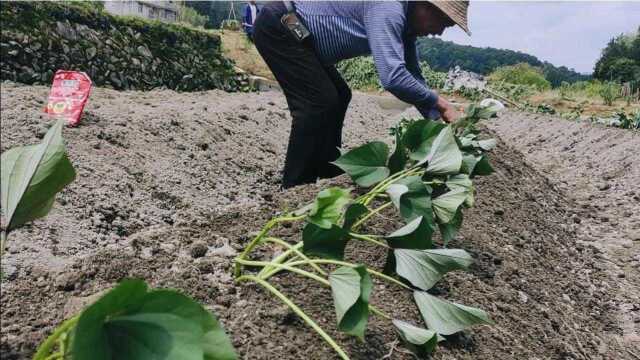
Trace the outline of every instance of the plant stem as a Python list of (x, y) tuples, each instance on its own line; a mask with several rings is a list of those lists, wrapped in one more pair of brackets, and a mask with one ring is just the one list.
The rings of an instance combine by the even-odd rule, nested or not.
[(387, 186), (396, 181), (407, 176), (411, 176), (413, 172), (421, 168), (417, 166), (402, 171), (395, 174), (384, 180), (377, 185), (368, 193), (360, 197), (356, 200), (362, 203), (366, 206), (375, 198), (376, 194), (383, 192)]
[(5, 250), (6, 241), (7, 237), (7, 231), (3, 230), (0, 233), (0, 259), (3, 255)]
[[(253, 248), (259, 244), (261, 239), (277, 224), (280, 222), (295, 221), (303, 219), (307, 216), (305, 215), (298, 216), (285, 216), (272, 219), (267, 223), (256, 237), (246, 246), (244, 250), (238, 258), (243, 259), (253, 250)], [(241, 273), (241, 268), (240, 264), (236, 262), (234, 272), (234, 277), (238, 277)]]
[[(371, 274), (409, 290), (413, 291), (413, 289), (407, 285), (396, 279), (387, 275), (374, 270), (367, 267), (366, 270)], [(308, 261), (318, 264), (331, 264), (344, 266), (355, 267), (358, 265), (351, 263), (342, 261), (325, 259), (314, 259)], [(288, 266), (296, 266), (301, 265), (307, 263), (307, 261), (297, 261), (295, 262), (288, 263)]]
[[(241, 264), (251, 266), (260, 266), (273, 265), (280, 269), (290, 271), (317, 281), (323, 285), (331, 287), (330, 282), (324, 278), (323, 278), (312, 273), (295, 267), (290, 265), (284, 264), (273, 264), (269, 262), (253, 261), (238, 259), (237, 261), (241, 262)], [(390, 320), (392, 318), (382, 311), (371, 305), (368, 306), (375, 314)], [(262, 278), (260, 279), (265, 281), (268, 279)], [(301, 261), (300, 265), (306, 264)]]
[[(292, 245), (278, 238), (270, 237), (266, 238), (265, 237), (265, 241), (273, 242), (289, 249), (295, 253), (296, 255), (304, 260), (310, 260), (309, 258), (296, 248)], [(323, 269), (316, 264), (314, 263), (309, 263), (309, 265), (313, 267), (320, 275), (326, 276), (327, 274)]]
[(53, 360), (63, 358), (64, 354), (62, 351), (60, 351), (53, 354), (52, 354), (44, 359), (45, 360)]
[(356, 229), (360, 226), (366, 221), (373, 216), (392, 204), (392, 203), (393, 202), (389, 201), (377, 208), (373, 210), (372, 210), (365, 216), (355, 223), (352, 227), (352, 229)]
[(258, 276), (266, 279), (279, 271), (277, 269), (273, 269), (272, 265), (276, 264), (283, 263), (286, 258), (292, 253), (299, 249), (303, 246), (303, 242), (301, 241), (284, 252), (272, 260), (271, 261), (269, 266), (265, 266), (258, 274)]
[(388, 245), (369, 236), (355, 233), (349, 233), (349, 236), (353, 237), (353, 238), (370, 242), (379, 246), (381, 246), (386, 248), (390, 248)]
[[(317, 281), (323, 284), (323, 285), (330, 286), (329, 281), (315, 274), (289, 265), (283, 264), (275, 264), (271, 262), (256, 261), (252, 261), (240, 259), (236, 259), (236, 261), (244, 265), (253, 266), (270, 266), (268, 265), (274, 266), (278, 268), (290, 271), (312, 279)], [(262, 280), (266, 280), (265, 278), (261, 278)]]
[(392, 317), (372, 305), (369, 304), (369, 309), (375, 314), (384, 318), (388, 320), (392, 320)]
[(286, 296), (266, 281), (251, 275), (243, 275), (238, 278), (237, 281), (243, 281), (250, 280), (259, 284), (272, 293), (293, 310), (296, 314), (319, 334), (338, 354), (343, 360), (349, 360), (349, 357), (335, 341), (301, 309)]
[(54, 346), (56, 345), (58, 338), (62, 336), (75, 326), (79, 319), (80, 315), (76, 315), (62, 323), (59, 327), (57, 327), (52, 335), (51, 335), (39, 346), (37, 351), (32, 360), (45, 360), (51, 352)]

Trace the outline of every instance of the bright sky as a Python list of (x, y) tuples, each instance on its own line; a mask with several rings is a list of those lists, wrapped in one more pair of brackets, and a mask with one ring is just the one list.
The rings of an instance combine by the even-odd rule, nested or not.
[(640, 24), (640, 1), (601, 1), (597, 2), (579, 1), (523, 1), (519, 2), (501, 1), (472, 1), (469, 10), (469, 20), (472, 37), (468, 37), (464, 32), (457, 27), (446, 30), (442, 38), (459, 44), (510, 49), (529, 53), (558, 66), (563, 65), (583, 73), (591, 73), (601, 51), (612, 37), (636, 30)]

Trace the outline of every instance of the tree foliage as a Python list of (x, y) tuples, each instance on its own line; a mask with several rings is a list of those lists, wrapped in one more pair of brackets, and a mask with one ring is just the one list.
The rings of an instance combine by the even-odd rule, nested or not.
[(518, 64), (500, 67), (491, 73), (490, 78), (492, 81), (499, 82), (504, 82), (513, 84), (533, 86), (538, 90), (545, 90), (550, 88), (551, 84), (544, 76), (541, 68), (534, 67), (527, 63), (518, 63)]
[(193, 8), (183, 4), (179, 4), (178, 21), (184, 23), (191, 25), (195, 27), (204, 27), (208, 23), (209, 19), (208, 15), (203, 15)]
[(194, 9), (201, 15), (207, 16), (208, 20), (204, 25), (205, 28), (212, 29), (216, 29), (220, 28), (222, 21), (228, 19), (231, 8), (232, 5), (235, 13), (235, 15), (237, 20), (241, 20), (245, 3), (246, 2), (232, 1), (186, 1), (185, 4), (189, 7)]
[(571, 83), (583, 80), (588, 80), (590, 76), (581, 74), (564, 66), (557, 67), (550, 63), (541, 61), (537, 57), (517, 51), (492, 48), (483, 48), (459, 45), (452, 42), (425, 37), (419, 39), (417, 43), (420, 60), (426, 61), (437, 71), (448, 71), (451, 67), (459, 66), (467, 70), (487, 75), (499, 67), (507, 65), (514, 65), (520, 63), (526, 63), (532, 66), (541, 68), (544, 75), (554, 87), (559, 86), (564, 81)]
[(602, 54), (595, 66), (594, 73), (595, 78), (603, 80), (609, 80), (619, 82), (640, 82), (640, 26), (635, 33), (629, 34), (623, 34), (611, 39), (605, 48), (603, 49)]

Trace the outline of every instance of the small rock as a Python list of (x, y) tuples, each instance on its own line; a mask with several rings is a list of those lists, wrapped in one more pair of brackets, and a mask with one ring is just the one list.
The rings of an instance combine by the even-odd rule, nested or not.
[(494, 214), (500, 216), (504, 215), (504, 210), (502, 209), (496, 209), (494, 212)]
[(228, 243), (225, 243), (222, 247), (214, 249), (212, 252), (212, 254), (225, 257), (233, 257), (238, 254), (237, 253)]
[(528, 301), (528, 297), (524, 292), (520, 291), (518, 291), (519, 300), (523, 303), (527, 303)]
[(63, 272), (56, 277), (54, 283), (57, 289), (64, 291), (70, 291), (76, 289), (76, 284), (80, 282), (82, 275), (78, 272)]
[(39, 139), (43, 139), (47, 132), (49, 128), (46, 124), (42, 124), (44, 125), (39, 126), (36, 133), (36, 137)]
[(203, 242), (195, 242), (190, 248), (190, 253), (191, 257), (195, 258), (199, 258), (205, 256), (208, 250), (208, 245)]
[(606, 183), (600, 183), (597, 185), (597, 189), (601, 191), (604, 191), (610, 189), (611, 185), (610, 184), (605, 182)]

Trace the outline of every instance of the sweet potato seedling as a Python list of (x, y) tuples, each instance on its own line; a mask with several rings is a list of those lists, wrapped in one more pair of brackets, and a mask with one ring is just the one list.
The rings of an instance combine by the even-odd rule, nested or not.
[[(492, 324), (491, 320), (483, 310), (444, 300), (427, 293), (448, 271), (467, 269), (473, 260), (464, 249), (451, 249), (446, 246), (456, 235), (462, 224), (464, 207), (474, 206), (473, 177), (493, 173), (485, 153), (497, 144), (494, 139), (481, 139), (475, 125), (478, 121), (496, 115), (491, 109), (471, 105), (466, 111), (465, 117), (453, 126), (426, 120), (404, 120), (391, 130), (397, 141), (392, 154), (384, 142), (370, 142), (342, 154), (335, 162), (359, 186), (370, 190), (354, 199), (348, 189), (333, 187), (320, 191), (313, 203), (298, 210), (270, 220), (235, 260), (235, 281), (257, 283), (282, 301), (313, 329), (344, 359), (350, 358), (333, 338), (288, 297), (274, 286), (268, 279), (282, 271), (292, 272), (312, 280), (330, 289), (333, 297), (338, 330), (364, 340), (369, 314), (374, 314), (390, 321), (407, 348), (420, 356), (432, 352), (443, 335), (450, 335), (477, 324)], [(394, 318), (368, 302), (374, 289), (372, 276), (413, 293), (416, 304), (427, 328)], [(345, 259), (345, 246), (352, 240), (363, 241), (386, 250), (388, 254), (385, 269), (376, 269), (365, 264), (356, 264)], [(362, 234), (357, 231), (365, 223), (375, 221), (375, 216), (388, 207), (396, 208), (401, 220), (397, 230), (389, 234)], [(271, 230), (283, 222), (305, 222), (300, 242), (293, 244), (270, 235)], [(249, 261), (249, 255), (258, 247), (267, 243), (275, 244), (285, 249), (271, 261)], [(443, 243), (436, 245), (432, 236), (439, 229)], [(327, 265), (336, 270), (328, 272)]]
[(74, 180), (76, 173), (67, 156), (64, 141), (62, 137), (63, 120), (58, 120), (48, 131), (40, 144), (34, 145), (15, 147), (3, 153), (0, 158), (1, 170), (0, 194), (3, 218), (3, 226), (1, 233), (0, 256), (4, 253), (7, 236), (11, 231), (29, 222), (47, 215), (52, 207), (57, 193)]

